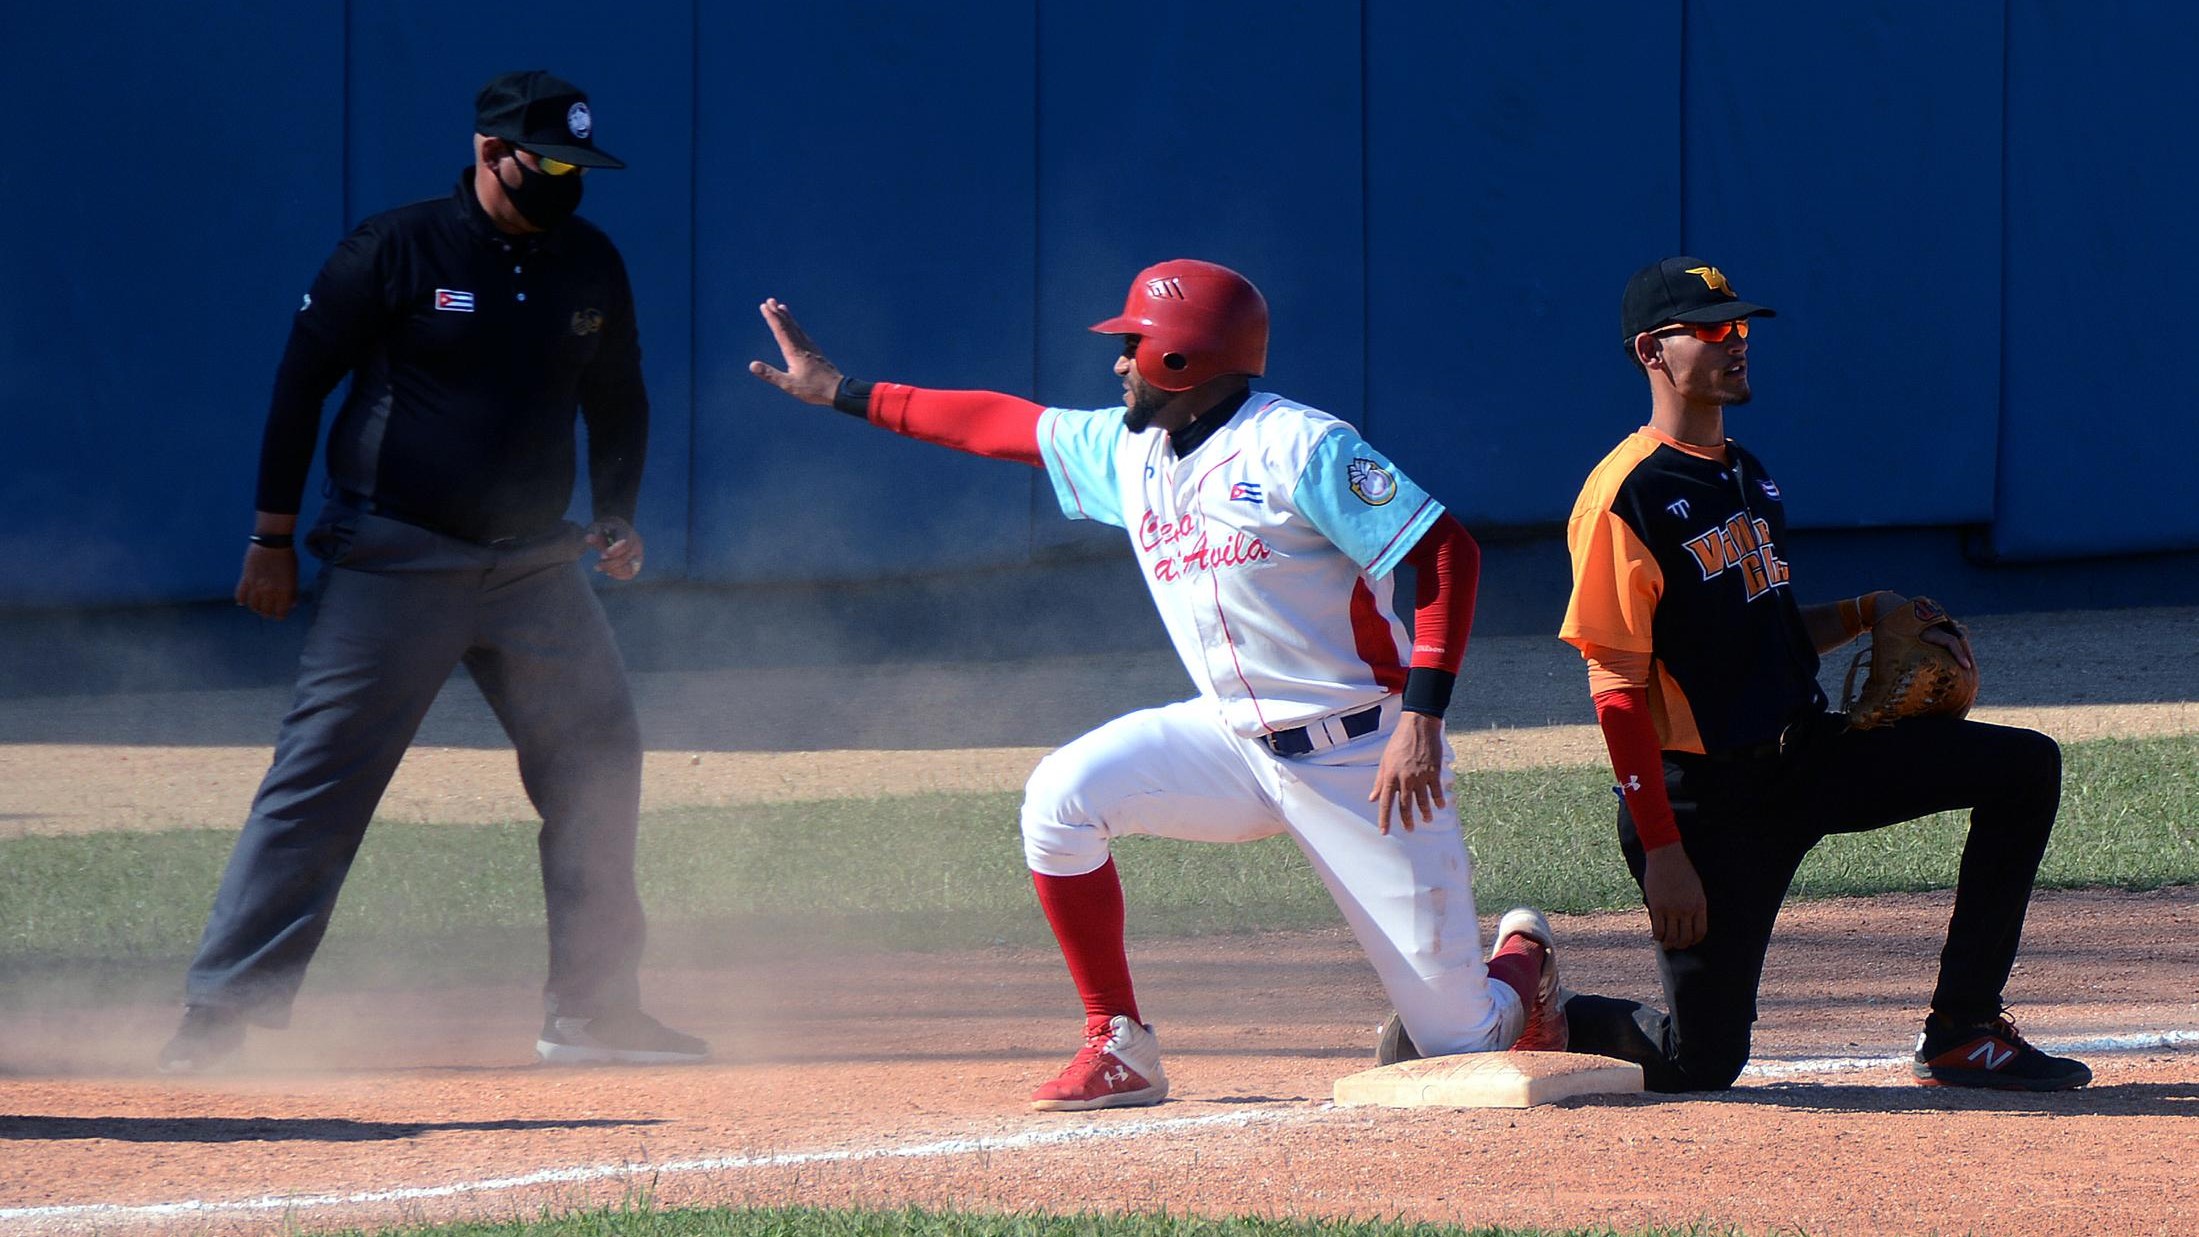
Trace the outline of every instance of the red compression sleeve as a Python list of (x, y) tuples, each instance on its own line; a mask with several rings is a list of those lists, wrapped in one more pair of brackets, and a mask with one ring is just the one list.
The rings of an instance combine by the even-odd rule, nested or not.
[(1653, 850), (1681, 840), (1665, 786), (1662, 755), (1644, 688), (1619, 688), (1596, 694), (1593, 699), (1617, 780), (1616, 790), (1631, 816), (1644, 850)]
[(1012, 460), (1040, 467), (1038, 426), (1043, 406), (997, 392), (933, 390), (880, 382), (873, 387), (868, 400), (868, 420), (901, 435), (987, 457)]
[(1402, 708), (1439, 717), (1446, 711), (1466, 649), (1474, 615), (1480, 560), (1479, 546), (1456, 518), (1445, 512), (1407, 554), (1404, 561), (1414, 565), (1417, 579), (1413, 645)]
[(1454, 517), (1445, 512), (1403, 559), (1417, 569), (1416, 614), (1411, 665), (1457, 673), (1465, 654), (1475, 610), (1480, 560), (1479, 545)]

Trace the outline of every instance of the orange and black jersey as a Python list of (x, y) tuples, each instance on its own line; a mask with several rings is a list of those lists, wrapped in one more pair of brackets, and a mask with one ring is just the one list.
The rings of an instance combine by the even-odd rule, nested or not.
[(1716, 753), (1774, 742), (1797, 717), (1824, 711), (1827, 702), (1816, 681), (1818, 658), (1801, 620), (1779, 549), (1787, 537), (1779, 487), (1753, 456), (1729, 441), (1724, 453), (1683, 444), (1646, 426), (1620, 443), (1589, 475), (1567, 526), (1575, 583), (1560, 637), (1577, 647), (1650, 655), (1648, 700), (1661, 747), (1672, 751)]

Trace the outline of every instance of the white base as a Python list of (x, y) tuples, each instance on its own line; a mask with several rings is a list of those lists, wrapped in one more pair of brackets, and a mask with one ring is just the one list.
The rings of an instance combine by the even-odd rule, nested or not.
[(1590, 1054), (1512, 1051), (1453, 1055), (1409, 1061), (1369, 1069), (1343, 1078), (1335, 1084), (1334, 1099), (1338, 1106), (1494, 1108), (1525, 1108), (1583, 1095), (1640, 1093), (1645, 1089), (1639, 1065)]

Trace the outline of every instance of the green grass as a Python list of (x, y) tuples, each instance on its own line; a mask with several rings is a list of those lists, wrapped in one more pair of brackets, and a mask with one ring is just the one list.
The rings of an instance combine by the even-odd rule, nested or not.
[[(704, 938), (765, 928), (818, 941), (886, 941), (918, 949), (1045, 941), (1016, 834), (1016, 795), (939, 795), (652, 813), (645, 821), (639, 872), (654, 924), (712, 928), (683, 935)], [(233, 839), (223, 830), (10, 839), (0, 843), (0, 971), (89, 963), (172, 965), (191, 953)], [(543, 911), (532, 826), (439, 826), (381, 822), (368, 832), (330, 934), (328, 957), (383, 955), (453, 936), (537, 940)], [(2199, 880), (2199, 737), (2089, 743), (2069, 748), (2064, 809), (2042, 872), (2041, 885), (2147, 888)], [(1580, 767), (1472, 775), (1457, 788), (1485, 909), (1523, 902), (1565, 912), (1636, 906), (1638, 898), (1615, 847), (1607, 771)], [(1336, 923), (1335, 909), (1292, 843), (1282, 839), (1225, 847), (1131, 838), (1119, 847), (1134, 934), (1164, 936)], [(1945, 888), (1953, 884), (1962, 825), (1948, 816), (1830, 840), (1807, 861), (1796, 883), (1799, 897)]]
[[(1606, 1228), (1558, 1230), (1455, 1226), (1388, 1220), (1363, 1221), (1234, 1217), (1211, 1218), (1161, 1213), (1076, 1214), (949, 1212), (912, 1208), (900, 1210), (832, 1210), (805, 1207), (660, 1210), (645, 1205), (565, 1214), (546, 1214), (535, 1220), (375, 1230), (374, 1237), (1737, 1237), (1741, 1230), (1701, 1226), (1620, 1230)], [(343, 1237), (365, 1237), (365, 1230), (345, 1230)]]

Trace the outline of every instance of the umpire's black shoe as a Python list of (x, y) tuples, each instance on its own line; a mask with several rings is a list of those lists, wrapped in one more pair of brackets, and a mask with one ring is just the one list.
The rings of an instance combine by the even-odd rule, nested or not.
[(1986, 1024), (1944, 1030), (1935, 1018), (1928, 1021), (1914, 1054), (1913, 1071), (1920, 1084), (2035, 1091), (2078, 1089), (2091, 1081), (2093, 1072), (2079, 1060), (2049, 1055), (2032, 1046), (2021, 1035), (2005, 1012)]
[(701, 1062), (709, 1057), (709, 1046), (701, 1039), (673, 1031), (638, 1009), (587, 1017), (549, 1015), (535, 1049), (544, 1064), (675, 1064)]
[(158, 1068), (164, 1074), (184, 1074), (204, 1072), (226, 1061), (241, 1049), (246, 1034), (246, 1016), (243, 1010), (231, 1006), (187, 1005), (180, 1027), (158, 1055)]

